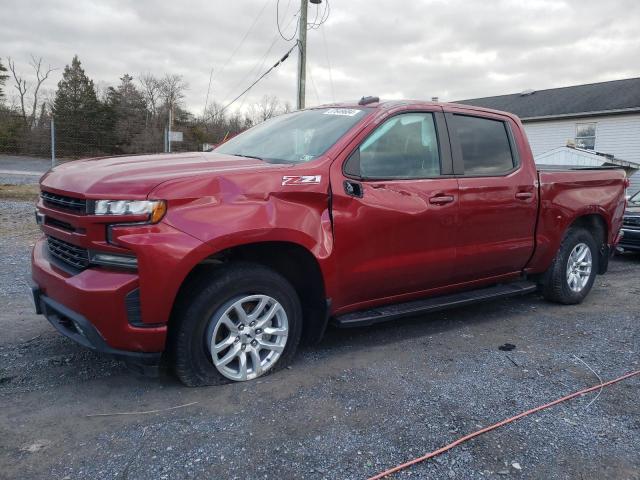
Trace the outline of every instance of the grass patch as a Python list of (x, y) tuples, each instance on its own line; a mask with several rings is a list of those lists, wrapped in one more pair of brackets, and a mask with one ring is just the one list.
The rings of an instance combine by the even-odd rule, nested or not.
[(0, 199), (9, 200), (36, 201), (39, 194), (39, 185), (16, 185), (0, 184)]

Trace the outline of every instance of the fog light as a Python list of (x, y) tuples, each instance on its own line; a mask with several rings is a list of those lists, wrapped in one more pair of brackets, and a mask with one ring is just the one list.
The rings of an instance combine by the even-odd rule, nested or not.
[(102, 252), (92, 252), (90, 254), (90, 262), (94, 264), (127, 268), (137, 268), (137, 258), (134, 256), (110, 253)]

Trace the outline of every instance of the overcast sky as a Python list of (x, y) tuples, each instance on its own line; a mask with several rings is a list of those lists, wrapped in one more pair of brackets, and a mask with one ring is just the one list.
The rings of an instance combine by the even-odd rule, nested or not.
[[(308, 34), (308, 105), (375, 95), (385, 98), (407, 98), (452, 100), (640, 76), (640, 0), (528, 0), (524, 1), (472, 0), (330, 0), (330, 16), (324, 25)], [(116, 84), (125, 72), (137, 77), (141, 72), (181, 74), (189, 85), (185, 104), (195, 112), (203, 110), (210, 72), (214, 68), (211, 99), (225, 105), (279, 58), (294, 44), (281, 38), (276, 27), (276, 0), (192, 1), (108, 0), (0, 0), (3, 20), (0, 27), (0, 57), (6, 66), (6, 57), (12, 57), (22, 72), (29, 73), (29, 55), (43, 56), (44, 62), (59, 68), (47, 85), (51, 96), (63, 69), (77, 53), (88, 75), (101, 87)], [(268, 93), (295, 104), (296, 54), (256, 86), (237, 107), (243, 108)], [(280, 0), (280, 24), (285, 35), (293, 35), (300, 0)], [(309, 21), (316, 17), (316, 5), (309, 5)]]

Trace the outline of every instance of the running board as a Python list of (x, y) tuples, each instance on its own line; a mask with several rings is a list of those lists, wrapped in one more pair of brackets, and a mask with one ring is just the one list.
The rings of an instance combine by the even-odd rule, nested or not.
[(538, 287), (535, 283), (528, 281), (515, 281), (517, 282), (496, 285), (480, 289), (467, 291), (419, 300), (396, 304), (383, 306), (371, 309), (349, 313), (335, 317), (332, 322), (340, 328), (368, 326), (377, 323), (404, 317), (458, 307), (490, 300), (510, 297), (534, 292)]

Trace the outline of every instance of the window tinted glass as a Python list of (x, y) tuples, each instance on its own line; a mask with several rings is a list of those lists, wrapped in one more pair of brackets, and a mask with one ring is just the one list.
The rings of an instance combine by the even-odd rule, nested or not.
[(513, 169), (514, 164), (505, 123), (504, 122), (483, 118), (459, 115), (454, 115), (454, 127), (461, 146), (464, 165), (464, 174), (481, 175), (501, 174)]
[(367, 112), (362, 109), (330, 108), (306, 110), (281, 115), (268, 120), (236, 136), (215, 149), (219, 153), (242, 156), (257, 157), (272, 163), (300, 163), (309, 161), (323, 154), (341, 137), (357, 123), (364, 118)]
[[(376, 179), (401, 179), (433, 177), (440, 175), (440, 164), (438, 144), (433, 115), (429, 113), (407, 113), (390, 118), (374, 131), (359, 147), (359, 153), (360, 175), (365, 178)], [(346, 170), (354, 171), (352, 166)]]

